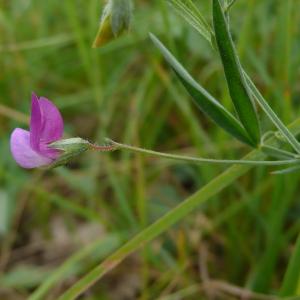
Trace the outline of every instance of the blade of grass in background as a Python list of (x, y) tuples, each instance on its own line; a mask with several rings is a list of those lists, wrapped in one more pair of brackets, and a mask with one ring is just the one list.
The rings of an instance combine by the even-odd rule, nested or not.
[(293, 10), (293, 0), (287, 0), (285, 1), (279, 1), (278, 5), (276, 5), (276, 31), (275, 48), (272, 54), (274, 57), (274, 68), (272, 76), (276, 85), (276, 91), (278, 94), (279, 98), (277, 102), (279, 107), (282, 112), (281, 115), (284, 122), (287, 122), (294, 117), (292, 102), (293, 100), (291, 91), (292, 83), (291, 81), (292, 77), (291, 66), (293, 62), (293, 57), (292, 53), (293, 49), (293, 45), (295, 41), (292, 37), (295, 32), (294, 28), (298, 24), (293, 24), (292, 19), (294, 13)]
[[(238, 166), (236, 165), (231, 167), (211, 181), (186, 200), (170, 211), (154, 223), (150, 225), (140, 232), (115, 252), (108, 257), (100, 264), (88, 273), (65, 292), (58, 300), (71, 300), (75, 299), (90, 287), (108, 272), (114, 268), (129, 255), (153, 239), (167, 230), (177, 222), (193, 211), (199, 206), (202, 205), (212, 197), (217, 194), (252, 168), (249, 166)], [(266, 156), (259, 150), (254, 150), (243, 159), (261, 160)], [(294, 134), (300, 133), (300, 118), (290, 125), (290, 128)], [(268, 142), (271, 146), (274, 141), (274, 138), (271, 138)]]
[(47, 293), (55, 284), (59, 284), (59, 282), (67, 277), (72, 271), (78, 267), (82, 261), (88, 257), (97, 253), (97, 256), (103, 257), (113, 249), (119, 246), (121, 240), (119, 236), (109, 235), (104, 237), (89, 244), (76, 252), (65, 261), (61, 266), (51, 273), (48, 277), (32, 294), (27, 300), (34, 300), (43, 299)]
[(282, 297), (293, 296), (298, 295), (296, 296), (300, 296), (300, 242), (300, 235), (298, 235), (294, 251), (289, 261), (288, 267), (284, 277), (279, 295)]
[(57, 46), (62, 47), (74, 41), (74, 37), (72, 35), (68, 34), (59, 34), (59, 35), (48, 37), (42, 38), (38, 40), (28, 41), (21, 43), (12, 44), (4, 45), (0, 45), (0, 52), (8, 52), (27, 51), (32, 50), (37, 48), (53, 46)]
[[(289, 176), (281, 177), (283, 176), (278, 176), (274, 179), (269, 206), (265, 216), (266, 227), (265, 238), (265, 245), (262, 256), (258, 259), (253, 271), (250, 282), (250, 288), (256, 292), (265, 293), (269, 291), (272, 280), (272, 278), (280, 259), (280, 253), (287, 245), (283, 243), (284, 231), (284, 223), (286, 219), (288, 211), (294, 200), (293, 196), (297, 190), (299, 179), (299, 174), (293, 177)], [(282, 195), (284, 195), (284, 200), (282, 196)]]
[(233, 115), (231, 114), (201, 86), (195, 81), (192, 77), (176, 59), (154, 35), (150, 34), (152, 40), (156, 47), (160, 50), (162, 54), (175, 72), (178, 77), (186, 89), (203, 112), (207, 114), (214, 122), (220, 126), (229, 133), (241, 141), (248, 144), (253, 146), (254, 144), (239, 122), (235, 119)]
[(241, 122), (245, 127), (255, 146), (260, 142), (260, 127), (258, 118), (253, 101), (248, 90), (240, 63), (229, 30), (228, 25), (219, 0), (213, 0), (213, 20), (216, 39), (219, 51), (221, 57), (228, 86), (231, 97)]

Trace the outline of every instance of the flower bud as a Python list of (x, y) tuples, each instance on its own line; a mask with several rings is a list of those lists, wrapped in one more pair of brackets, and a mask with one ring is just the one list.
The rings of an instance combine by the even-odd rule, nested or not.
[(132, 14), (133, 5), (132, 4), (132, 0), (108, 0), (108, 1), (103, 11), (99, 28), (97, 35), (93, 44), (93, 48), (100, 47), (108, 43), (116, 38), (122, 34), (123, 32), (128, 30), (130, 25)]

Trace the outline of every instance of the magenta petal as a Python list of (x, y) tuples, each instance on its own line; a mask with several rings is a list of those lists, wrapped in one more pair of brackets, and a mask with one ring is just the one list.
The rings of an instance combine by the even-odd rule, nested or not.
[(64, 126), (62, 117), (59, 111), (55, 105), (50, 101), (47, 99), (43, 97), (42, 96), (39, 100), (39, 104), (42, 116), (42, 125), (41, 129), (40, 142), (43, 143), (48, 143), (61, 139), (63, 135)]
[(31, 147), (30, 143), (30, 139), (31, 133), (28, 131), (18, 128), (16, 128), (11, 135), (10, 142), (11, 152), (15, 160), (21, 167), (26, 168), (34, 168), (49, 165), (52, 161), (52, 159), (43, 156), (34, 151)]
[(32, 95), (31, 113), (30, 124), (30, 144), (32, 148), (36, 151), (39, 151), (40, 137), (41, 133), (42, 119), (41, 111), (38, 98), (33, 92)]

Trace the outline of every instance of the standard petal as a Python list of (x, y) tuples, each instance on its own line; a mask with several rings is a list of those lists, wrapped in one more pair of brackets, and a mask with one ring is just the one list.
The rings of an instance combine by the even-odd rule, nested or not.
[(39, 102), (39, 104), (42, 116), (42, 125), (41, 129), (40, 142), (44, 143), (48, 143), (61, 139), (63, 135), (64, 126), (62, 117), (59, 111), (55, 105), (49, 100), (43, 97), (40, 97)]
[(41, 133), (42, 119), (41, 111), (38, 98), (36, 94), (32, 93), (31, 113), (30, 122), (30, 144), (32, 148), (36, 151), (39, 151), (39, 146)]
[(10, 142), (11, 152), (15, 160), (21, 167), (30, 169), (31, 168), (41, 167), (42, 166), (49, 165), (53, 160), (49, 158), (43, 156), (39, 154), (33, 150), (30, 144), (30, 138), (31, 132), (18, 128), (16, 128), (11, 135)]

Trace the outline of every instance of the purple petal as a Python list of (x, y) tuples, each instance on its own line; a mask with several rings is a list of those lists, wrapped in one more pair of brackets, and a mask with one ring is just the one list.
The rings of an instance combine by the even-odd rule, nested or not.
[(48, 165), (52, 162), (52, 159), (43, 156), (38, 153), (31, 148), (31, 140), (30, 142), (31, 132), (18, 128), (16, 128), (11, 135), (10, 142), (11, 152), (15, 160), (21, 167), (31, 169), (29, 168), (34, 168), (43, 166)]
[(40, 141), (41, 132), (42, 120), (42, 116), (38, 98), (33, 92), (32, 95), (31, 113), (30, 122), (30, 144), (32, 148), (36, 151), (39, 151), (40, 145), (39, 147)]
[(43, 97), (42, 96), (39, 100), (39, 104), (41, 112), (42, 118), (42, 125), (41, 129), (40, 142), (45, 143), (49, 143), (53, 142), (62, 138), (63, 134), (64, 126), (62, 117), (59, 111), (55, 105), (50, 101), (47, 99)]

